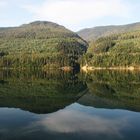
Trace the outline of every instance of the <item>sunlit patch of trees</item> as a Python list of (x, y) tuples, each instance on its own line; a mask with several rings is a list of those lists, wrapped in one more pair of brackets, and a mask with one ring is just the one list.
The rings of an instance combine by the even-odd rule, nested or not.
[(126, 33), (116, 34), (106, 37), (104, 37), (100, 38), (95, 41), (90, 43), (90, 47), (88, 49), (87, 53), (84, 55), (82, 60), (81, 61), (82, 64), (88, 64), (92, 66), (101, 67), (109, 67), (122, 66), (127, 67), (125, 66), (130, 66), (139, 67), (140, 65), (140, 31), (136, 31), (134, 32), (130, 32)]

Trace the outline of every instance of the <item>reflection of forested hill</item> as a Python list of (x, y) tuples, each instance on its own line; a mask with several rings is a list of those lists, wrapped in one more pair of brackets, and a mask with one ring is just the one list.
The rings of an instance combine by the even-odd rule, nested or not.
[(80, 98), (78, 102), (81, 104), (91, 106), (102, 108), (122, 109), (126, 109), (136, 111), (140, 111), (140, 73), (135, 72), (135, 73), (128, 72), (106, 71), (96, 71), (92, 73), (91, 73), (88, 75), (86, 80), (89, 91), (88, 93)]
[(49, 73), (41, 72), (11, 72), (5, 71), (7, 72), (1, 72), (0, 75), (0, 107), (9, 107), (20, 108), (24, 110), (26, 110), (37, 113), (47, 113), (56, 111), (59, 109), (63, 108), (79, 99), (84, 93), (86, 89), (86, 84), (85, 84), (78, 80), (77, 76), (71, 73), (55, 72), (47, 72)]
[(4, 71), (0, 73), (0, 107), (10, 107), (19, 108), (30, 111), (36, 113), (48, 113), (56, 111), (63, 108), (68, 105), (73, 104), (71, 103), (77, 102), (81, 104), (95, 107), (100, 108), (124, 109), (135, 111), (140, 111), (140, 74), (136, 72), (133, 73), (129, 72), (105, 71), (95, 71), (86, 75), (87, 76), (81, 74), (78, 76), (73, 73), (67, 73), (60, 71), (55, 71), (43, 72), (39, 71), (33, 72), (18, 72)]

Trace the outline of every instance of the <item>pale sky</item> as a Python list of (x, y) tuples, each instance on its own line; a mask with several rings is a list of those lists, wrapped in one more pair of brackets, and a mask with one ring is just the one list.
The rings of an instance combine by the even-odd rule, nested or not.
[(51, 21), (63, 25), (68, 28), (74, 31), (77, 31), (83, 28), (85, 28), (104, 25), (118, 25), (131, 23), (136, 22), (140, 22), (140, 0), (0, 0), (0, 27), (14, 26), (18, 26), (22, 24), (31, 22), (36, 20)]

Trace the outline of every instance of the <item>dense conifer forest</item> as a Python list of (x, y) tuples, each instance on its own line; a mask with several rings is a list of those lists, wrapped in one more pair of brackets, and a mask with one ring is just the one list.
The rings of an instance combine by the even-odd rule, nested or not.
[(59, 68), (64, 66), (68, 66), (75, 67), (78, 65), (78, 60), (86, 51), (87, 47), (87, 43), (76, 34), (62, 26), (59, 25), (55, 23), (43, 21), (37, 21), (29, 24), (25, 24), (19, 27), (9, 28), (0, 28), (0, 67), (3, 68), (42, 68), (46, 69), (55, 68)]
[(87, 29), (97, 35), (91, 37), (95, 39), (82, 38), (78, 35), (62, 26), (55, 23), (44, 21), (36, 21), (31, 23), (22, 25), (18, 27), (0, 28), (0, 68), (14, 68), (23, 69), (27, 68), (36, 69), (53, 69), (66, 67), (75, 68), (86, 65), (94, 67), (129, 67), (140, 68), (140, 24), (138, 23), (128, 25), (120, 26), (115, 26), (99, 27), (95, 29), (99, 29), (98, 32), (92, 29)]

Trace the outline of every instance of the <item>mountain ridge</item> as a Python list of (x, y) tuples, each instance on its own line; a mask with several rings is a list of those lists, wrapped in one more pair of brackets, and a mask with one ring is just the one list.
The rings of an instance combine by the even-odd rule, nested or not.
[(130, 31), (135, 31), (140, 30), (140, 22), (136, 22), (136, 23), (127, 24), (123, 25), (112, 25), (102, 26), (98, 26), (91, 28), (86, 28), (81, 30), (77, 32), (77, 34), (87, 41), (90, 41), (98, 39), (98, 38), (108, 36), (114, 34), (124, 33)]

